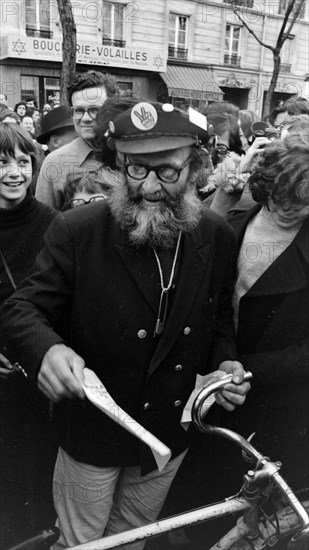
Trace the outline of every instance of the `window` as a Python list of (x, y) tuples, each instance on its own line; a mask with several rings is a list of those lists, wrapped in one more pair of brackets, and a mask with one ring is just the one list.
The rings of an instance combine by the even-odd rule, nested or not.
[(187, 59), (187, 39), (188, 21), (188, 17), (180, 15), (173, 13), (169, 13), (169, 47), (168, 56), (174, 58)]
[(252, 8), (254, 7), (254, 0), (223, 0), (225, 4), (226, 3), (231, 4), (235, 4), (235, 6), (239, 6), (243, 7)]
[(25, 6), (26, 22), (26, 36), (35, 36), (47, 38), (52, 38), (52, 33), (50, 30), (50, 4), (49, 0), (45, 0), (41, 1), (37, 0), (26, 0)]
[(133, 83), (131, 82), (125, 82), (117, 81), (118, 95), (118, 97), (132, 97), (133, 93)]
[(105, 44), (120, 47), (125, 47), (125, 42), (123, 39), (123, 29), (124, 13), (125, 5), (112, 2), (108, 2), (104, 0), (103, 3), (103, 35), (102, 40), (103, 44)]
[(287, 73), (291, 71), (291, 65), (290, 61), (292, 42), (292, 36), (291, 38), (287, 38), (283, 44), (280, 57), (281, 57), (280, 72), (282, 72)]
[(25, 102), (28, 97), (35, 97), (38, 102), (39, 97), (40, 83), (40, 78), (35, 76), (25, 75), (21, 75), (21, 100)]
[(239, 55), (240, 49), (240, 43), (241, 27), (228, 24), (226, 26), (225, 40), (224, 59), (224, 63), (229, 65), (240, 66), (240, 59)]
[[(284, 16), (289, 5), (291, 1), (292, 0), (279, 0), (279, 5), (278, 12), (279, 14)], [(304, 2), (299, 15), (297, 19), (303, 19), (305, 14), (305, 8), (306, 2)], [(291, 15), (293, 15), (299, 4), (299, 1), (296, 0), (296, 1), (293, 8), (291, 12)]]

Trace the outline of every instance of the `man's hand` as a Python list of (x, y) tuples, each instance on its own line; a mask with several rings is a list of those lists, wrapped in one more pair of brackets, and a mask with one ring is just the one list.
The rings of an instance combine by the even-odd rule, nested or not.
[(64, 398), (68, 398), (72, 399), (78, 397), (82, 399), (85, 397), (82, 385), (84, 380), (83, 371), (85, 364), (84, 360), (70, 348), (63, 344), (58, 344), (51, 347), (45, 355), (42, 362), (38, 377), (38, 385), (40, 390), (53, 402), (57, 402)]
[(245, 373), (242, 365), (237, 361), (225, 361), (221, 363), (218, 370), (224, 372), (228, 374), (233, 374), (232, 383), (226, 385), (225, 389), (220, 391), (216, 393), (216, 402), (227, 410), (230, 411), (234, 410), (237, 405), (241, 405), (245, 402), (246, 396), (250, 388), (250, 382), (244, 382), (243, 379)]
[(5, 356), (0, 353), (0, 378), (5, 379), (7, 379), (16, 373), (13, 366), (10, 362)]

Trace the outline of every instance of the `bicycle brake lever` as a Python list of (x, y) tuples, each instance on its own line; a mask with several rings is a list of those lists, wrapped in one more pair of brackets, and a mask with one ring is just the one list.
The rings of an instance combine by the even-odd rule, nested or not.
[[(241, 451), (243, 459), (246, 461), (246, 462), (255, 464), (256, 463), (256, 459), (248, 454), (245, 450), (243, 450)], [(250, 443), (255, 435), (255, 432), (253, 432), (247, 439), (248, 442)]]

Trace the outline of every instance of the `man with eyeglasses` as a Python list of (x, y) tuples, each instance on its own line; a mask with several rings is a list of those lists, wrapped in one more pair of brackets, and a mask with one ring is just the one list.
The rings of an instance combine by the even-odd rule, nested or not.
[(95, 128), (97, 111), (104, 103), (107, 98), (115, 96), (116, 82), (113, 76), (92, 70), (77, 75), (73, 81), (69, 93), (69, 98), (71, 105), (71, 112), (78, 137), (68, 144), (49, 154), (44, 161), (37, 181), (36, 196), (39, 200), (59, 210), (64, 206), (64, 189), (68, 176), (72, 177), (81, 171), (92, 173), (97, 171), (100, 167), (100, 163), (95, 159), (92, 144)]
[[(190, 444), (190, 435), (181, 424), (182, 413), (198, 378), (214, 370), (219, 377), (227, 372), (233, 373), (233, 382), (217, 395), (217, 402), (229, 411), (244, 402), (249, 386), (243, 379), (244, 371), (236, 356), (232, 319), (231, 296), (235, 241), (233, 231), (224, 220), (204, 207), (196, 196), (195, 178), (207, 153), (201, 145), (208, 140), (206, 129), (198, 125), (185, 113), (168, 104), (142, 102), (115, 116), (109, 125), (108, 145), (116, 152), (123, 179), (113, 188), (105, 201), (71, 210), (58, 216), (46, 235), (46, 246), (28, 279), (1, 312), (1, 341), (10, 360), (20, 362), (30, 378), (38, 373), (38, 383), (42, 392), (55, 403), (55, 416), (60, 432), (60, 447), (54, 474), (54, 499), (61, 539), (52, 548), (59, 550), (137, 527), (156, 520), (173, 480)], [(149, 447), (93, 406), (84, 396), (84, 366), (93, 370), (116, 402), (124, 411), (171, 449), (172, 456), (161, 472)], [(144, 541), (129, 546), (134, 550), (142, 550)]]

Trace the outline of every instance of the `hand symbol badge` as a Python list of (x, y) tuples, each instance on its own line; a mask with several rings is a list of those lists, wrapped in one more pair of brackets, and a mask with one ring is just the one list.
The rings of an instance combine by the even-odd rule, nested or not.
[(145, 103), (141, 103), (136, 105), (131, 115), (132, 121), (135, 126), (141, 130), (147, 130), (152, 129), (156, 125), (157, 119), (157, 114), (155, 108), (151, 104)]

